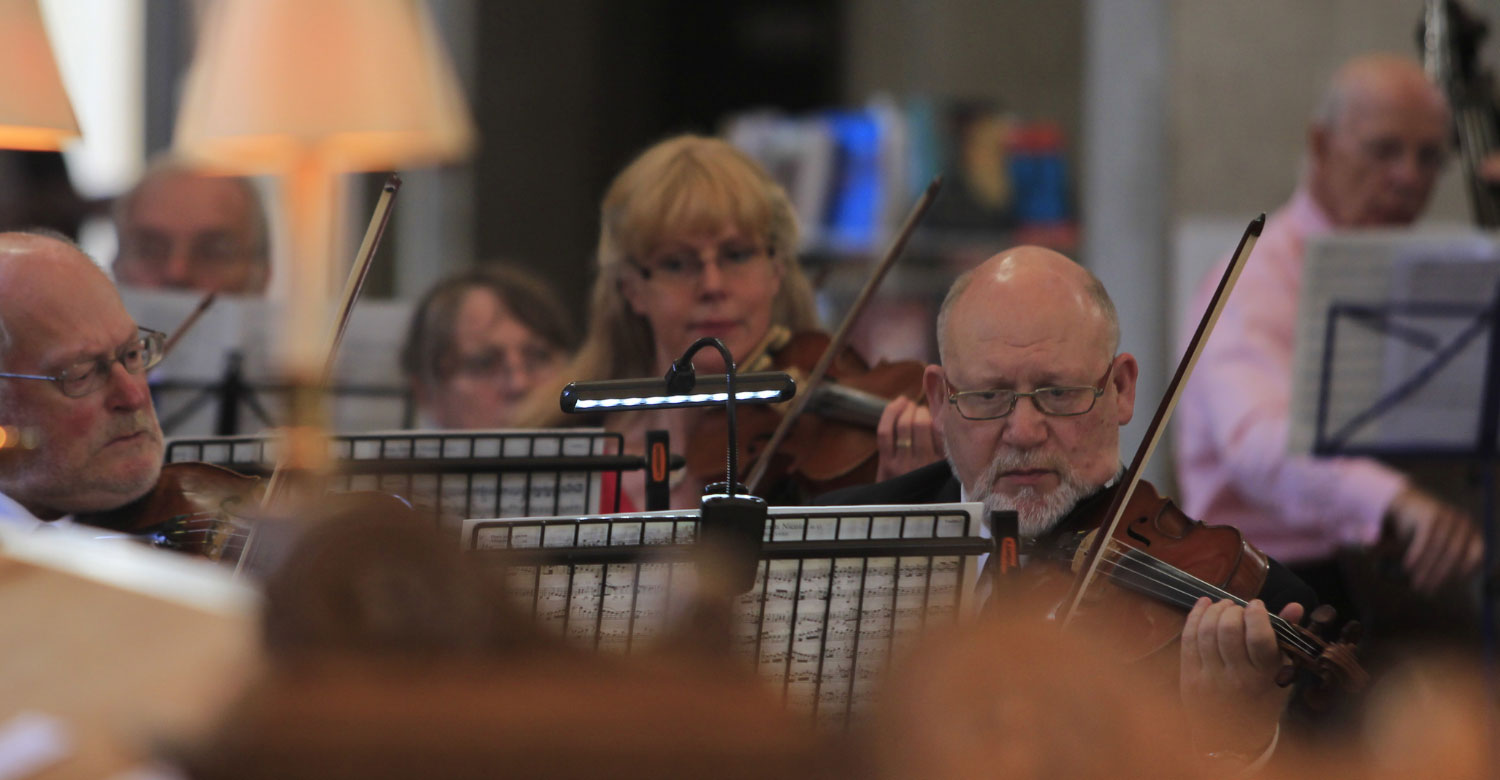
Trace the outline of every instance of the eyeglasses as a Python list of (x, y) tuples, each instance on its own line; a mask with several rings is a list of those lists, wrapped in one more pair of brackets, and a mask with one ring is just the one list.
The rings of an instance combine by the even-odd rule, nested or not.
[(113, 355), (102, 355), (77, 361), (54, 375), (41, 375), (10, 373), (0, 373), (0, 378), (45, 380), (54, 382), (65, 396), (77, 398), (91, 394), (105, 386), (114, 363), (119, 362), (130, 374), (139, 374), (157, 365), (164, 356), (165, 333), (138, 326), (141, 335), (118, 348)]
[(1096, 386), (1063, 386), (1043, 387), (1027, 392), (1004, 389), (957, 391), (948, 383), (948, 401), (962, 418), (979, 421), (1003, 418), (1012, 413), (1020, 397), (1029, 397), (1033, 405), (1040, 413), (1052, 416), (1075, 416), (1088, 413), (1103, 393), (1113, 368), (1113, 360)]
[(478, 379), (509, 381), (514, 374), (533, 374), (545, 369), (557, 361), (559, 355), (552, 349), (534, 344), (528, 344), (515, 349), (504, 347), (493, 348), (466, 355), (458, 355), (442, 362), (440, 373), (445, 379), (460, 375)]
[[(647, 280), (657, 280), (664, 284), (685, 287), (698, 285), (708, 264), (698, 252), (685, 249), (655, 257), (642, 264), (631, 257), (626, 260)], [(715, 250), (717, 270), (726, 282), (733, 283), (747, 277), (760, 265), (759, 261), (774, 256), (774, 250), (748, 244), (726, 243)]]
[(1390, 165), (1402, 162), (1409, 154), (1420, 170), (1425, 173), (1439, 173), (1447, 162), (1448, 151), (1445, 145), (1418, 143), (1407, 144), (1398, 138), (1381, 137), (1368, 140), (1359, 145), (1359, 151), (1367, 159), (1379, 165)]
[(166, 267), (173, 253), (180, 246), (187, 252), (192, 268), (205, 271), (236, 264), (251, 254), (251, 248), (231, 235), (221, 232), (196, 233), (191, 236), (176, 237), (155, 231), (138, 229), (129, 232), (122, 240), (121, 254), (135, 259), (153, 270), (160, 271)]

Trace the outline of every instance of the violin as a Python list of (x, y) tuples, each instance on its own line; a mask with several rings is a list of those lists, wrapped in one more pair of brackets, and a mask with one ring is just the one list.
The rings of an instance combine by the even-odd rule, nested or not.
[[(1150, 482), (1138, 482), (1113, 533), (1101, 548), (1101, 575), (1115, 587), (1095, 587), (1085, 594), (1075, 622), (1086, 631), (1102, 631), (1124, 662), (1142, 661), (1176, 645), (1184, 625), (1184, 616), (1200, 597), (1231, 601), (1243, 606), (1263, 590), (1271, 567), (1268, 558), (1231, 526), (1208, 526), (1187, 516), (1170, 498), (1162, 497)], [(1059, 522), (1057, 531), (1038, 542), (1032, 554), (1053, 565), (1028, 566), (1021, 584), (1040, 596), (1067, 586), (1083, 567), (1085, 551), (1092, 545), (1122, 484), (1118, 483), (1085, 500)], [(1272, 614), (1270, 620), (1280, 646), (1298, 667), (1311, 671), (1326, 687), (1358, 692), (1370, 679), (1354, 654), (1359, 624), (1349, 623), (1336, 641)], [(1332, 621), (1331, 608), (1315, 609), (1313, 623), (1325, 632)]]
[[(1185, 625), (1178, 613), (1161, 611), (1162, 604), (1189, 610), (1198, 598), (1231, 599), (1242, 605), (1262, 590), (1270, 567), (1266, 557), (1243, 539), (1238, 529), (1222, 526), (1207, 527), (1189, 518), (1141, 478), (1142, 470), (1154, 451), (1191, 372), (1263, 228), (1264, 214), (1249, 223), (1174, 373), (1133, 458), (1121, 477), (1084, 510), (1078, 509), (1068, 523), (1095, 530), (1080, 537), (1070, 557), (1067, 591), (1056, 612), (1064, 629), (1077, 622), (1111, 621), (1111, 640), (1143, 657), (1175, 642)], [(1362, 688), (1369, 679), (1354, 657), (1352, 632), (1338, 642), (1329, 642), (1273, 615), (1271, 621), (1279, 642), (1291, 657), (1324, 679), (1352, 691)], [(1150, 606), (1134, 601), (1142, 595), (1161, 603)], [(1096, 609), (1101, 600), (1127, 600)], [(1289, 684), (1291, 679), (1283, 675), (1278, 681)], [(1332, 623), (1326, 610), (1323, 619)]]
[[(155, 486), (141, 498), (116, 509), (74, 516), (79, 523), (120, 532), (157, 547), (235, 566), (241, 565), (247, 552), (251, 529), (264, 527), (266, 523), (285, 520), (283, 509), (263, 507), (268, 481), (209, 463), (189, 461), (165, 464)], [(292, 532), (328, 520), (346, 517), (385, 520), (420, 528), (424, 518), (402, 497), (374, 490), (323, 494), (315, 501), (303, 502), (296, 507)]]
[[(924, 365), (917, 361), (885, 362), (871, 366), (853, 348), (845, 348), (833, 359), (825, 381), (813, 388), (806, 412), (797, 419), (771, 459), (762, 494), (791, 502), (842, 487), (873, 482), (878, 464), (876, 428), (886, 404), (898, 396), (921, 400)], [(707, 483), (723, 478), (726, 434), (721, 412), (705, 414), (687, 445), (687, 462), (691, 475)], [(784, 371), (800, 381), (810, 373), (831, 342), (831, 336), (818, 331), (794, 334), (787, 343), (769, 353), (770, 366), (762, 370)], [(758, 461), (784, 417), (782, 409), (770, 406), (745, 406), (737, 409), (738, 437), (744, 450), (744, 463)]]
[(245, 521), (246, 512), (258, 506), (264, 493), (263, 481), (214, 464), (198, 462), (179, 462), (164, 465), (156, 484), (142, 498), (112, 510), (76, 515), (77, 522), (135, 536), (153, 546), (200, 556), (217, 561), (239, 559), (246, 533)]

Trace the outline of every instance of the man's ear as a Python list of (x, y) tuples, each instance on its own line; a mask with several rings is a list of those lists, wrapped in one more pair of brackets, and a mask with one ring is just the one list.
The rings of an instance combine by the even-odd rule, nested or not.
[(923, 378), (923, 387), (929, 409), (935, 423), (939, 423), (947, 409), (947, 384), (944, 371), (941, 366), (930, 364), (925, 367)]
[(1118, 424), (1122, 426), (1128, 424), (1133, 417), (1133, 413), (1139, 368), (1136, 359), (1129, 353), (1121, 353), (1115, 360), (1115, 365), (1110, 381), (1116, 392), (1116, 413)]
[(1308, 126), (1307, 135), (1308, 164), (1316, 168), (1320, 168), (1325, 165), (1332, 143), (1332, 132), (1328, 126), (1320, 122), (1313, 122)]

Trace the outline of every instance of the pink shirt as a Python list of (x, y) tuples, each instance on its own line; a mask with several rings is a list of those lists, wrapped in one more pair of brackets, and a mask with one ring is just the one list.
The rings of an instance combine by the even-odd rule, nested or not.
[[(1284, 563), (1295, 564), (1330, 558), (1340, 546), (1370, 544), (1377, 538), (1386, 508), (1407, 483), (1401, 474), (1372, 460), (1360, 458), (1317, 458), (1286, 454), (1295, 327), (1301, 288), (1305, 238), (1332, 231), (1330, 220), (1303, 187), (1285, 206), (1271, 215), (1181, 399), (1175, 425), (1177, 473), (1184, 511), (1201, 522), (1239, 527), (1251, 543)], [(1227, 258), (1201, 283), (1187, 314), (1195, 327), (1227, 263)]]

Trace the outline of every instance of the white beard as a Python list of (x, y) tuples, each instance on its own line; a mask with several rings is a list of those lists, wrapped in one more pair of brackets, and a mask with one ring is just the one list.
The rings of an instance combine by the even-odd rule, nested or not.
[[(1096, 491), (1098, 487), (1081, 483), (1072, 468), (1060, 457), (1049, 455), (1037, 450), (1018, 450), (1003, 448), (995, 454), (988, 466), (974, 483), (964, 485), (968, 500), (983, 502), (988, 510), (1016, 511), (1018, 515), (1019, 532), (1023, 538), (1034, 539), (1047, 533), (1083, 499)], [(1012, 496), (992, 491), (995, 480), (1003, 472), (1026, 469), (1048, 469), (1058, 474), (1059, 486), (1044, 494), (1031, 486), (1024, 486)], [(949, 461), (954, 473), (959, 473), (950, 456)], [(950, 446), (946, 449), (951, 453), (955, 450)]]

